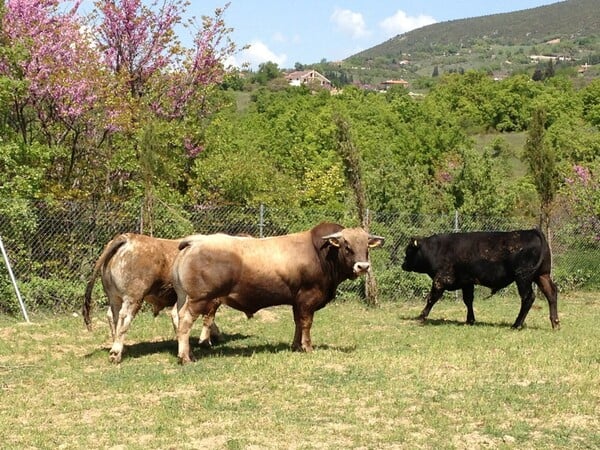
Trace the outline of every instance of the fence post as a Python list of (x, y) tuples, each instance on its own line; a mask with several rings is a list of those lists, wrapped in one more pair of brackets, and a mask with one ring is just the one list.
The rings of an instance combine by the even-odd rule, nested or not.
[(140, 206), (140, 211), (139, 230), (139, 234), (143, 234), (144, 226), (144, 207), (143, 202)]
[[(459, 224), (459, 220), (458, 211), (459, 210), (455, 209), (454, 218), (454, 230), (452, 230), (456, 233), (460, 231)], [(455, 301), (457, 301), (459, 300), (458, 295), (458, 291), (459, 290), (455, 291)]]
[[(373, 271), (369, 270), (366, 274), (365, 279), (365, 297), (368, 304), (374, 306), (378, 305), (378, 288), (376, 279)], [(370, 234), (370, 228), (371, 222), (370, 211), (367, 207), (365, 213), (364, 222), (360, 225)]]
[(259, 237), (262, 238), (264, 237), (263, 229), (264, 227), (264, 204), (261, 203), (260, 205), (259, 212)]
[(30, 321), (22, 298), (17, 284), (6, 252), (0, 235), (0, 248), (8, 270), (10, 278), (20, 305), (21, 310), (24, 318), (27, 323), (30, 323)]

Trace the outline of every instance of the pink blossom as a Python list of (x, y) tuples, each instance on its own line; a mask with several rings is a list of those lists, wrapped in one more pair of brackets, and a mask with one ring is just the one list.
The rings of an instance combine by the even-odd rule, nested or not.
[(576, 174), (579, 178), (582, 183), (586, 184), (590, 181), (591, 177), (589, 170), (585, 167), (577, 164), (573, 166), (573, 169)]
[(17, 79), (24, 77), (28, 82), (28, 95), (24, 100), (35, 108), (40, 119), (47, 120), (54, 117), (67, 123), (73, 123), (93, 107), (97, 102), (96, 86), (90, 73), (97, 58), (92, 47), (82, 32), (83, 24), (76, 12), (81, 1), (76, 1), (68, 12), (63, 12), (60, 7), (64, 2), (56, 0), (7, 0), (6, 5), (6, 12), (3, 18), (2, 28), (13, 46), (27, 49), (26, 57), (17, 62), (17, 66), (12, 66), (6, 61), (0, 62), (0, 72), (9, 77)]
[(147, 8), (141, 0), (98, 0), (95, 4), (101, 16), (96, 28), (98, 44), (103, 54), (105, 64), (115, 73), (124, 75), (132, 96), (139, 97), (143, 95), (145, 86), (152, 76), (166, 68), (179, 46), (178, 41), (174, 38), (173, 27), (181, 22), (181, 15), (185, 4), (180, 0), (163, 1), (161, 8), (157, 8), (157, 1)]
[(186, 149), (188, 156), (188, 157), (192, 158), (195, 157), (205, 149), (202, 145), (194, 143), (191, 138), (187, 137), (185, 138), (184, 139), (184, 146)]

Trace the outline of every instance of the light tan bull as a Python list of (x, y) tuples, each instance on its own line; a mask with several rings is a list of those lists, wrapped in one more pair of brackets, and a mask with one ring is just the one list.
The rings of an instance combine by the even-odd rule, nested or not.
[[(86, 327), (91, 330), (91, 294), (96, 279), (100, 273), (104, 291), (108, 298), (109, 305), (107, 314), (113, 342), (109, 354), (109, 360), (114, 363), (121, 362), (125, 336), (133, 320), (145, 301), (151, 304), (155, 317), (162, 309), (175, 305), (177, 298), (172, 282), (172, 264), (178, 253), (179, 240), (160, 239), (133, 233), (119, 234), (108, 243), (95, 265), (86, 287), (84, 304), (82, 311)], [(205, 331), (203, 335), (218, 336), (218, 328), (214, 324), (209, 332)], [(176, 330), (178, 318), (176, 307), (171, 312), (174, 327)]]
[(201, 315), (205, 315), (204, 330), (209, 327), (220, 304), (224, 304), (244, 312), (249, 316), (262, 308), (285, 304), (292, 306), (295, 325), (295, 332), (292, 345), (293, 349), (310, 352), (312, 348), (310, 333), (314, 312), (322, 308), (335, 297), (337, 286), (344, 280), (355, 278), (369, 270), (368, 249), (383, 244), (383, 238), (370, 235), (361, 228), (347, 228), (331, 223), (323, 223), (310, 230), (293, 234), (262, 239), (247, 239), (220, 234), (212, 235), (196, 235), (182, 240), (179, 253), (173, 265), (173, 282), (178, 296), (179, 322), (177, 331), (178, 355), (181, 363), (187, 363), (193, 359), (189, 344), (190, 331), (195, 320)]

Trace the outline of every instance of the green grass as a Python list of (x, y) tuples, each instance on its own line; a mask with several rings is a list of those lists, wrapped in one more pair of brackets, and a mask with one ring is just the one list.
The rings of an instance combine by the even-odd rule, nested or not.
[[(562, 296), (559, 301), (562, 330), (552, 332), (546, 302), (539, 298), (529, 315), (526, 328), (520, 331), (509, 329), (518, 312), (518, 300), (513, 297), (497, 297), (487, 300), (475, 299), (476, 326), (464, 326), (465, 307), (448, 295), (434, 308), (426, 326), (412, 320), (424, 305), (414, 302), (387, 304), (371, 310), (353, 302), (335, 303), (316, 313), (312, 336), (317, 349), (309, 355), (289, 351), (293, 330), (291, 310), (283, 307), (260, 311), (253, 320), (225, 307), (216, 317), (225, 336), (213, 349), (194, 348), (198, 362), (179, 367), (169, 319), (165, 314), (155, 319), (145, 311), (133, 323), (121, 366), (108, 363), (108, 329), (102, 310), (96, 314), (94, 332), (85, 331), (80, 316), (33, 316), (33, 325), (20, 324), (14, 318), (0, 317), (0, 437), (3, 448), (224, 448), (410, 448), (520, 448), (551, 449), (600, 448), (600, 347), (598, 343), (600, 308), (596, 293)], [(196, 339), (201, 328), (195, 325), (193, 333)]]

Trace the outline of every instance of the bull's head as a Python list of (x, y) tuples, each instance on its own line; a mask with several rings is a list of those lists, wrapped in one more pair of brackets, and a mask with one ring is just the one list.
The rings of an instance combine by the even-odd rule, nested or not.
[(384, 238), (379, 236), (369, 234), (361, 228), (347, 228), (338, 232), (323, 236), (321, 238), (340, 250), (339, 257), (344, 266), (352, 269), (352, 274), (354, 278), (366, 272), (370, 269), (370, 264), (368, 256), (368, 249), (380, 246), (384, 244)]
[(406, 271), (416, 271), (417, 262), (418, 258), (418, 254), (420, 246), (419, 238), (411, 237), (409, 243), (406, 248), (404, 261), (402, 265), (402, 269)]

